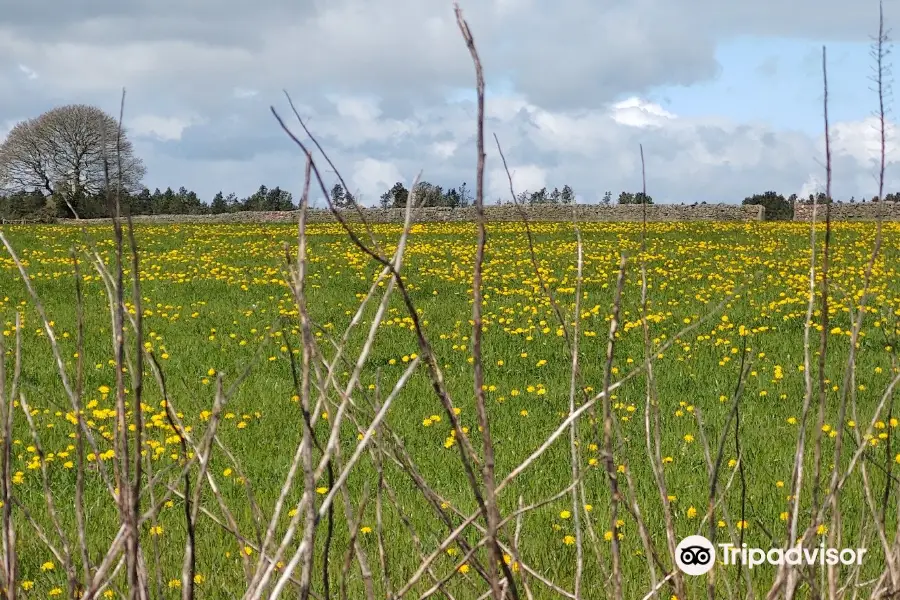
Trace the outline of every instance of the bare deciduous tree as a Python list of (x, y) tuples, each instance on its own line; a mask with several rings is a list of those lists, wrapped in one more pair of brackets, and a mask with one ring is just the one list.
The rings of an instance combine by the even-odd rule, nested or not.
[[(72, 207), (80, 197), (102, 193), (106, 179), (104, 172), (104, 156), (113, 157), (117, 155), (117, 135), (119, 126), (116, 119), (94, 106), (77, 104), (57, 107), (33, 119), (20, 122), (13, 128), (0, 148), (0, 185), (10, 192), (39, 192), (67, 203)], [(134, 155), (133, 144), (123, 135), (120, 144), (122, 192), (137, 191), (146, 170), (141, 160)], [(109, 181), (118, 181), (118, 161), (109, 160)]]

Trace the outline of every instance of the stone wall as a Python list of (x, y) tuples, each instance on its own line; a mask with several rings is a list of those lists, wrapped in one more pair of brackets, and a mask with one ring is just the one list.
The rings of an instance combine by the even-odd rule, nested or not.
[[(647, 206), (647, 221), (759, 221), (764, 219), (764, 207), (727, 204), (705, 204), (689, 205), (660, 204)], [(299, 217), (299, 211), (267, 212), (247, 212), (211, 215), (140, 215), (133, 218), (134, 223), (257, 223), (261, 222), (296, 223)], [(580, 221), (599, 222), (642, 221), (642, 207), (638, 205), (576, 205), (577, 217)], [(473, 206), (459, 209), (430, 207), (420, 209), (414, 220), (418, 222), (463, 222), (476, 220), (476, 213)], [(530, 221), (560, 222), (572, 220), (573, 210), (572, 206), (556, 205), (522, 207)], [(371, 223), (403, 223), (405, 209), (365, 208), (363, 212), (367, 221)], [(488, 221), (498, 222), (521, 221), (520, 209), (513, 205), (485, 206), (485, 214)], [(310, 209), (307, 222), (314, 223), (336, 222), (333, 213), (324, 209)], [(347, 221), (359, 221), (357, 211), (350, 210), (343, 213)], [(110, 223), (110, 219), (92, 219), (83, 221), (92, 224)], [(58, 219), (59, 223), (75, 224), (79, 222), (72, 219)]]
[[(900, 202), (856, 203), (835, 202), (831, 206), (831, 219), (837, 221), (875, 221), (879, 215), (885, 220), (893, 221), (900, 220)], [(811, 221), (813, 206), (810, 204), (798, 204), (794, 208), (794, 221)], [(825, 221), (825, 207), (820, 204), (817, 208), (817, 221)]]

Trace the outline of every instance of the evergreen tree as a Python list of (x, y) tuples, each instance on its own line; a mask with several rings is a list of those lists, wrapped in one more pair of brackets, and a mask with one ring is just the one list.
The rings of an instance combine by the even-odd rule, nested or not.
[(336, 208), (346, 208), (346, 194), (343, 186), (339, 183), (335, 183), (330, 192), (331, 205)]
[(218, 191), (214, 197), (210, 205), (210, 209), (213, 214), (219, 214), (226, 213), (229, 209), (222, 191)]

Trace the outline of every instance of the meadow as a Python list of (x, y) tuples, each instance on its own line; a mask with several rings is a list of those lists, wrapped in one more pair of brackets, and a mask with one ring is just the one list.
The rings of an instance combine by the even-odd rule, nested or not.
[[(574, 406), (603, 391), (610, 329), (622, 254), (627, 257), (610, 378), (610, 407), (615, 423), (613, 458), (624, 497), (617, 514), (624, 598), (640, 598), (670, 571), (665, 522), (669, 519), (677, 539), (709, 530), (710, 458), (723, 448), (715, 521), (719, 537), (766, 548), (786, 543), (794, 456), (806, 390), (803, 341), (810, 286), (810, 226), (802, 223), (680, 223), (648, 223), (645, 252), (641, 252), (641, 223), (580, 223), (584, 274), (579, 282), (573, 223), (533, 223), (535, 263), (521, 223), (489, 224), (484, 267), (484, 393), (496, 459), (497, 481), (501, 481), (557, 430), (569, 414), (572, 371), (570, 345), (577, 330), (580, 377)], [(247, 588), (247, 569), (258, 564), (261, 539), (304, 431), (298, 380), (304, 355), (300, 314), (285, 263), (297, 257), (296, 225), (135, 225), (143, 316), (143, 346), (162, 369), (170, 405), (198, 440), (213, 419), (217, 380), (235, 389), (220, 413), (196, 529), (196, 593), (203, 598), (235, 598)], [(457, 452), (459, 441), (421, 363), (409, 376), (315, 537), (311, 593), (324, 598), (323, 565), (327, 557), (330, 597), (382, 597), (403, 587), (423, 561), (477, 506)], [(23, 598), (68, 595), (62, 545), (45, 504), (48, 492), (56, 499), (57, 519), (71, 544), (76, 537), (77, 420), (62, 385), (45, 328), (8, 252), (0, 254), (0, 313), (10, 379), (17, 313), (22, 315), (20, 390), (27, 402), (40, 445), (35, 442), (19, 401), (15, 400), (11, 478)], [(602, 415), (591, 410), (580, 416), (574, 445), (566, 432), (497, 495), (501, 518), (536, 503), (504, 526), (505, 562), (537, 598), (570, 596), (581, 553), (580, 593), (587, 599), (609, 596), (612, 537), (610, 487), (604, 466)], [(112, 227), (3, 226), (41, 299), (72, 382), (82, 361), (84, 419), (99, 443), (100, 456), (86, 449), (84, 503), (91, 562), (99, 564), (120, 524), (98, 464), (115, 459), (116, 375), (107, 287), (84, 254), (80, 254), (84, 342), (79, 353), (76, 290), (71, 251), (89, 243), (108, 264), (115, 263)], [(821, 439), (826, 485), (836, 440), (843, 437), (847, 462), (896, 374), (900, 308), (900, 224), (887, 222), (872, 277), (851, 385), (852, 404), (842, 424), (838, 413), (852, 327), (875, 234), (873, 223), (832, 224), (826, 393)], [(475, 224), (416, 224), (410, 232), (401, 272), (464, 431), (480, 449), (472, 372), (472, 277), (477, 235)], [(187, 458), (151, 369), (146, 364), (142, 392), (144, 476), (160, 475), (141, 500), (145, 507), (160, 502), (162, 508), (140, 525), (144, 558), (158, 597), (180, 597), (186, 529), (179, 470)], [(314, 391), (381, 267), (357, 248), (337, 224), (307, 227), (306, 300), (319, 361), (311, 376)], [(860, 572), (842, 571), (868, 586), (886, 569), (874, 522), (890, 533), (898, 526), (896, 414), (892, 402), (875, 419), (862, 456), (867, 483), (855, 475), (842, 490), (839, 541), (870, 548)], [(338, 467), (351, 456), (378, 407), (422, 352), (407, 307), (395, 290), (381, 319), (340, 430)], [(449, 543), (408, 593), (418, 598), (444, 577), (439, 597), (478, 598), (485, 588), (473, 561), (489, 562), (480, 531), (471, 525), (462, 533), (473, 553)], [(750, 572), (718, 567), (717, 593), (768, 590), (776, 569), (765, 565)], [(334, 372), (341, 387), (347, 385), (377, 309), (366, 308)], [(645, 363), (645, 342), (641, 316), (641, 263), (647, 268), (647, 320), (659, 424), (652, 423), (646, 376), (629, 376)], [(801, 529), (809, 524), (817, 408), (809, 413), (805, 482), (799, 517)], [(324, 444), (341, 398), (333, 388), (312, 419), (319, 443)], [(276, 540), (288, 529), (305, 487), (300, 474), (278, 519)], [(377, 224), (372, 230), (387, 257), (395, 250), (402, 226)], [(687, 597), (705, 595), (705, 577), (685, 579)], [(578, 466), (578, 509), (572, 504), (572, 445)], [(315, 481), (317, 502), (330, 493), (329, 472)], [(104, 595), (124, 595), (125, 575), (120, 572)], [(125, 301), (133, 316), (129, 265), (125, 265)], [(651, 458), (658, 453), (666, 490), (662, 494)], [(819, 340), (817, 303), (812, 325), (813, 361)], [(130, 403), (135, 392), (128, 367), (123, 384)], [(125, 358), (136, 359), (135, 338), (129, 333)], [(660, 558), (648, 557), (642, 526)], [(659, 435), (657, 452), (644, 427)], [(671, 575), (659, 597), (671, 597)]]

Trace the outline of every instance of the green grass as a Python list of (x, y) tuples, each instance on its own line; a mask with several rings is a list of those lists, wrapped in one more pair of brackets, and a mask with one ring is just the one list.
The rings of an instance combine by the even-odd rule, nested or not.
[[(710, 489), (695, 412), (701, 409), (710, 445), (717, 446), (722, 435), (739, 370), (742, 326), (752, 367), (741, 400), (740, 431), (746, 486), (746, 543), (766, 548), (783, 542), (794, 449), (804, 392), (802, 340), (809, 285), (809, 225), (789, 223), (650, 223), (647, 258), (651, 339), (659, 345), (724, 301), (726, 306), (664, 353), (654, 369), (662, 416), (662, 447), (678, 538), (697, 532)], [(164, 368), (171, 400), (197, 434), (205, 427), (200, 412), (211, 409), (215, 382), (209, 371), (223, 372), (226, 386), (250, 363), (254, 369), (226, 409), (221, 438), (237, 457), (266, 513), (271, 509), (302, 431), (286, 346), (300, 348), (299, 317), (283, 277), (285, 244), (296, 254), (296, 227), (285, 225), (137, 226), (146, 338)], [(485, 384), (500, 479), (534, 450), (567, 416), (570, 362), (554, 313), (535, 276), (521, 224), (490, 225), (485, 268)], [(475, 244), (474, 224), (416, 225), (402, 270), (463, 422), (477, 435), (471, 367), (471, 276)], [(35, 410), (44, 450), (56, 454), (49, 467), (52, 490), (72, 540), (74, 471), (64, 465), (73, 427), (64, 417), (70, 410), (40, 321), (7, 253), (0, 255), (0, 317), (7, 346), (12, 346), (15, 311), (24, 309), (22, 392)], [(378, 270), (334, 225), (315, 225), (310, 232), (309, 305), (322, 353), (333, 356), (329, 336), (339, 338)], [(455, 448), (444, 448), (450, 425), (423, 369), (418, 370), (386, 418), (432, 487), (467, 515), (476, 508)], [(602, 389), (607, 335), (620, 251), (637, 258), (640, 223), (586, 223), (581, 226), (584, 239), (581, 363), (585, 386)], [(865, 425), (890, 378), (900, 304), (900, 225), (885, 225), (883, 252), (876, 266), (857, 366), (858, 423)], [(75, 291), (69, 248), (84, 240), (79, 228), (61, 226), (3, 227), (26, 267), (52, 321), (72, 378), (75, 362)], [(834, 226), (830, 328), (827, 372), (829, 387), (840, 383), (847, 354), (850, 300), (859, 289), (874, 236), (874, 224), (839, 224)], [(622, 434), (615, 461), (631, 470), (641, 508), (659, 552), (666, 556), (661, 504), (644, 446), (645, 379), (636, 377), (616, 391), (613, 402)], [(98, 433), (111, 431), (113, 419), (93, 411), (114, 408), (112, 399), (98, 390), (115, 385), (107, 290), (88, 262), (81, 262), (85, 281), (85, 401), (97, 401), (87, 413)], [(572, 503), (567, 496), (525, 516), (521, 547), (522, 560), (569, 591), (573, 583), (575, 548), (562, 540), (573, 531), (572, 520), (559, 517)], [(355, 398), (363, 407), (380, 371), (382, 389), (389, 391), (418, 347), (403, 305), (396, 296), (381, 327)], [(201, 515), (198, 530), (200, 597), (233, 598), (242, 592), (243, 578), (234, 537)], [(574, 233), (571, 224), (533, 224), (539, 268), (572, 323), (576, 281)], [(502, 513), (555, 494), (571, 482), (566, 435), (501, 494)], [(614, 381), (643, 361), (639, 263), (628, 264), (620, 334), (615, 355)], [(44, 597), (55, 587), (65, 588), (62, 566), (38, 540), (20, 511), (13, 511), (20, 539), (21, 579), (35, 582), (29, 597)], [(429, 554), (448, 532), (407, 476), (389, 463), (385, 475)], [(15, 493), (55, 542), (47, 517), (26, 423), (18, 413), (12, 470), (24, 473)], [(579, 422), (590, 515), (608, 564), (608, 487), (601, 465), (591, 466), (591, 426), (587, 417)], [(96, 473), (90, 471), (87, 498), (93, 560), (105, 552), (117, 526), (115, 510)], [(387, 559), (395, 588), (412, 574), (420, 560), (394, 507), (385, 508)], [(185, 537), (182, 504), (177, 500), (160, 514), (163, 583), (179, 579)], [(640, 597), (650, 586), (635, 522), (622, 510), (625, 598)], [(243, 486), (224, 474), (229, 459), (216, 451), (210, 468), (245, 533), (253, 530)], [(844, 541), (857, 541), (869, 516), (857, 476), (848, 485), (842, 499)], [(338, 499), (331, 557), (332, 597), (349, 537)], [(154, 471), (172, 464), (178, 448), (167, 428), (150, 426), (147, 438), (165, 448), (152, 463)], [(608, 587), (586, 542), (585, 597), (600, 597)], [(484, 588), (474, 571), (454, 578), (447, 587), (459, 598), (475, 598)], [(374, 495), (374, 469), (367, 459), (348, 480), (355, 501), (366, 486)], [(862, 581), (880, 574), (884, 561), (870, 531)], [(146, 419), (162, 414), (160, 393), (148, 372), (145, 381)], [(865, 456), (883, 466), (895, 461), (887, 440), (879, 440)], [(111, 228), (88, 229), (107, 260), (112, 256)], [(737, 477), (727, 496), (731, 518), (739, 519), (741, 491)], [(374, 571), (379, 572), (375, 533), (360, 536)], [(399, 226), (375, 226), (376, 235), (392, 252)], [(374, 311), (352, 337), (348, 356), (354, 360)], [(870, 463), (869, 474), (879, 499), (886, 481), (883, 472)], [(356, 431), (349, 423), (342, 435), (345, 460), (356, 443)], [(836, 428), (837, 392), (829, 391), (826, 423)], [(317, 539), (315, 589), (319, 591), (324, 522)], [(760, 587), (772, 580), (773, 567), (758, 567), (752, 575)], [(447, 575), (459, 555), (438, 560), (436, 572)], [(350, 598), (362, 595), (358, 568), (351, 575)], [(886, 529), (893, 532), (897, 502), (889, 501)], [(823, 445), (828, 469), (835, 439), (826, 437)], [(373, 500), (361, 524), (375, 528)], [(531, 579), (537, 598), (550, 597), (545, 587)], [(153, 539), (145, 526), (145, 552), (152, 558)], [(705, 578), (687, 578), (698, 594)], [(321, 437), (329, 424), (319, 414), (317, 428)], [(206, 493), (204, 503), (218, 516), (214, 499)], [(737, 456), (730, 437), (724, 459)], [(733, 470), (724, 466), (720, 487)], [(338, 372), (343, 383), (353, 366)], [(734, 583), (734, 567), (722, 576)], [(265, 342), (268, 327), (279, 333)], [(56, 569), (40, 570), (50, 560)]]

